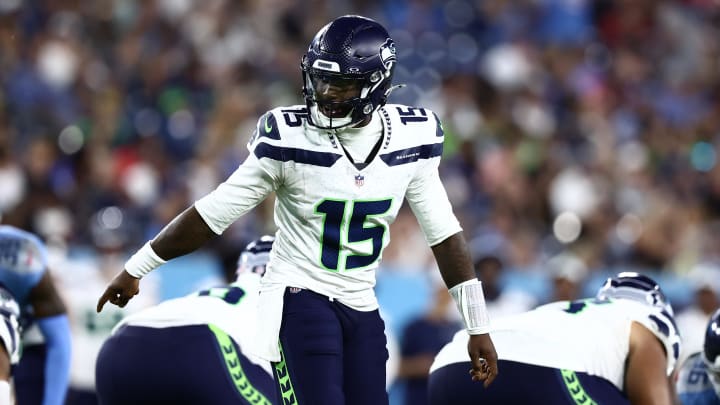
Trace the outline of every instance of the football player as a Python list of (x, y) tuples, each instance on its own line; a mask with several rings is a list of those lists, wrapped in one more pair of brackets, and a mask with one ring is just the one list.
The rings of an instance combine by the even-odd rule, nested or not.
[(671, 378), (680, 350), (680, 339), (673, 317), (673, 311), (658, 284), (648, 277), (637, 273), (626, 272), (607, 279), (594, 298), (572, 301), (557, 301), (524, 313), (495, 320), (491, 332), (499, 357), (499, 366), (503, 371), (488, 389), (466, 383), (463, 377), (471, 366), (465, 357), (465, 348), (461, 338), (457, 337), (440, 351), (431, 368), (429, 391), (430, 403), (459, 405), (481, 403), (510, 405), (519, 404), (597, 404), (670, 405), (674, 403), (675, 391)]
[(703, 350), (690, 355), (680, 368), (677, 381), (677, 391), (682, 405), (720, 405), (720, 309), (715, 311), (707, 325), (704, 339)]
[(257, 313), (258, 292), (261, 278), (265, 272), (270, 250), (275, 239), (271, 236), (264, 236), (250, 243), (239, 257), (236, 281), (225, 287), (213, 288), (180, 298), (172, 299), (130, 315), (120, 322), (109, 339), (103, 345), (96, 362), (96, 388), (99, 400), (103, 405), (124, 404), (239, 404), (268, 405), (275, 404), (275, 388), (270, 363), (248, 354), (246, 349), (254, 337), (253, 330)]
[(21, 311), (20, 323), (24, 325), (22, 358), (13, 374), (13, 380), (17, 401), (21, 404), (63, 405), (68, 388), (71, 348), (71, 335), (65, 306), (57, 291), (48, 269), (46, 247), (36, 235), (8, 225), (0, 225), (0, 284), (17, 302)]
[(138, 291), (140, 277), (169, 260), (196, 250), (275, 191), (275, 222), (278, 228), (266, 275), (262, 280), (256, 354), (273, 362), (277, 385), (285, 404), (385, 404), (389, 400), (385, 389), (386, 337), (374, 290), (376, 270), (390, 238), (389, 229), (405, 198), (418, 220), (437, 261), (442, 276), (462, 314), (469, 337), (468, 350), (473, 369), (472, 379), (490, 383), (496, 374), (496, 354), (488, 332), (489, 324), (481, 284), (475, 277), (462, 229), (454, 214), (438, 172), (445, 137), (437, 115), (425, 108), (386, 104), (396, 62), (395, 46), (386, 29), (374, 20), (350, 14), (333, 20), (317, 32), (301, 62), (305, 104), (274, 109), (261, 116), (249, 143), (250, 157), (219, 187), (179, 215), (131, 258), (98, 301), (98, 312), (107, 301), (123, 307)]

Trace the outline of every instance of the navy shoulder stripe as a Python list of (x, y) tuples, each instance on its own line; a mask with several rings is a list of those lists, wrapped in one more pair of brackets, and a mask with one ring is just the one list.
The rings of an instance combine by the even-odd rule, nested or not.
[(394, 166), (414, 162), (420, 159), (429, 159), (437, 156), (441, 156), (443, 151), (443, 143), (435, 143), (433, 144), (427, 144), (405, 149), (404, 149), (381, 155), (381, 159), (389, 166)]
[(285, 162), (292, 161), (300, 163), (323, 167), (331, 167), (342, 155), (326, 152), (319, 152), (301, 149), (275, 146), (262, 142), (255, 147), (253, 152), (258, 159), (265, 158), (269, 158), (278, 161)]

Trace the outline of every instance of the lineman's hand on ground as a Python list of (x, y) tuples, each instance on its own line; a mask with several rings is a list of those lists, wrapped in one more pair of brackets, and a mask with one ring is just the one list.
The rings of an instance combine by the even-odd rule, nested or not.
[(472, 365), (470, 372), (473, 381), (484, 381), (484, 387), (489, 386), (498, 374), (497, 355), (492, 341), (489, 334), (481, 334), (479, 335), (471, 335), (468, 342), (468, 353), (470, 357)]
[(113, 279), (100, 298), (99, 298), (96, 309), (99, 314), (107, 301), (120, 307), (125, 307), (130, 299), (139, 293), (139, 279), (132, 276), (124, 270)]

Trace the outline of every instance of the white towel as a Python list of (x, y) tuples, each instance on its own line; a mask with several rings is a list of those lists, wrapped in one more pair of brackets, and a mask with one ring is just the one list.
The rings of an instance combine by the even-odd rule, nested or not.
[(256, 333), (253, 346), (250, 351), (256, 356), (271, 362), (279, 362), (281, 359), (279, 347), (279, 335), (282, 319), (284, 296), (286, 286), (282, 284), (265, 285), (259, 295), (258, 313)]

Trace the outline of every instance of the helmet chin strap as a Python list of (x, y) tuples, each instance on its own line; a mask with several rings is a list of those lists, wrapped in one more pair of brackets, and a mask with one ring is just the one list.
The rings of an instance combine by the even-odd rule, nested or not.
[[(343, 128), (352, 124), (352, 111), (344, 117), (338, 118), (331, 118), (322, 113), (317, 105), (313, 105), (311, 108), (310, 114), (312, 114), (312, 119), (319, 124), (319, 126), (334, 130)], [(331, 126), (331, 124), (333, 128), (327, 128)]]
[[(337, 118), (331, 118), (322, 113), (317, 103), (313, 103), (313, 105), (309, 106), (309, 113), (313, 122), (316, 123), (316, 127), (324, 127), (322, 129), (337, 131), (351, 126), (356, 123), (352, 123), (352, 115), (353, 111), (350, 111), (345, 117)], [(395, 90), (403, 88), (407, 86), (406, 84), (398, 84), (390, 87), (385, 91), (384, 96), (385, 99)], [(371, 106), (371, 104), (366, 104), (365, 107)]]

